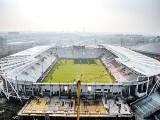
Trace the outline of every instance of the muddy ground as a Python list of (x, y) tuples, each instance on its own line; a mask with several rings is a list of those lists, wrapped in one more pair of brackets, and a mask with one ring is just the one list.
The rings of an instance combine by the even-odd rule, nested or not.
[(0, 113), (0, 120), (15, 120), (13, 118), (17, 115), (18, 111), (23, 107), (23, 105), (20, 101), (11, 99), (8, 101), (6, 98), (0, 97), (0, 111), (4, 111), (3, 110), (5, 111), (2, 113)]

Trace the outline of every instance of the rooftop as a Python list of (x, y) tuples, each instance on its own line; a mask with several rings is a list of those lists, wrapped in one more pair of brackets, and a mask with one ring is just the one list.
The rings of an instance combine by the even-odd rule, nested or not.
[(120, 63), (137, 72), (142, 74), (143, 75), (148, 76), (152, 76), (160, 74), (160, 62), (159, 62), (156, 60), (141, 54), (128, 49), (120, 46), (104, 45), (106, 48), (107, 49), (109, 50), (116, 55), (117, 55), (118, 58), (115, 59)]
[(10, 56), (22, 56), (33, 55), (37, 55), (45, 51), (51, 47), (52, 46), (38, 46), (31, 48), (17, 53)]
[(133, 50), (141, 52), (155, 54), (160, 55), (160, 46), (159, 48), (160, 44), (160, 43), (147, 43), (145, 44), (136, 46), (132, 48)]

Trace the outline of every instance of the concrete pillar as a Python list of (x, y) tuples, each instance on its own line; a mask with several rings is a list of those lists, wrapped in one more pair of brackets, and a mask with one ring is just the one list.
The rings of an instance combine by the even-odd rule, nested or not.
[(121, 96), (123, 96), (123, 89), (121, 92)]
[(112, 86), (112, 97), (113, 95), (113, 84)]
[(26, 91), (25, 82), (25, 80), (23, 86), (23, 91), (26, 96)]
[(60, 97), (61, 87), (60, 89), (61, 86), (59, 84), (59, 99)]
[(50, 84), (50, 97), (52, 96), (52, 89), (51, 88), (52, 88)]
[(19, 88), (17, 82), (16, 84), (17, 89), (16, 87), (16, 89), (18, 94), (19, 94)]
[(129, 86), (129, 97), (130, 95), (130, 87), (132, 86)]
[(52, 86), (52, 96), (53, 94), (53, 84)]
[(41, 85), (41, 95), (43, 96), (44, 95), (43, 92), (43, 87)]
[(94, 98), (95, 98), (96, 90), (96, 86), (95, 84), (94, 94)]
[(138, 83), (135, 90), (136, 94), (138, 91)]
[[(135, 93), (139, 92), (138, 91), (138, 82), (136, 86)], [(139, 75), (137, 78), (137, 81), (139, 81)]]
[(102, 87), (103, 91), (103, 98), (104, 96), (104, 86)]
[(34, 94), (33, 85), (31, 86), (32, 88), (32, 96), (34, 96)]
[(146, 90), (146, 96), (148, 91), (149, 85), (149, 76), (148, 78)]
[(85, 94), (87, 97), (88, 86), (86, 84), (86, 90)]
[[(8, 94), (8, 84), (6, 78), (5, 80), (5, 84), (7, 91), (7, 96)], [(7, 77), (7, 79), (8, 79), (8, 78)]]
[(68, 94), (69, 90), (69, 85), (67, 85), (67, 91), (66, 91)]
[(142, 93), (143, 91), (144, 83), (142, 83), (141, 88)]

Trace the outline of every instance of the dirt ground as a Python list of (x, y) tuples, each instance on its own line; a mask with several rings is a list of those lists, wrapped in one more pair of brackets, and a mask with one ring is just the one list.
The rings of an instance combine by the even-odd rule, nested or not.
[(9, 102), (6, 98), (4, 98), (0, 97), (0, 111), (3, 110), (5, 111), (2, 113), (0, 113), (0, 120), (15, 120), (13, 119), (15, 115), (16, 116), (18, 111), (22, 108), (23, 105), (22, 105), (20, 101), (11, 99)]

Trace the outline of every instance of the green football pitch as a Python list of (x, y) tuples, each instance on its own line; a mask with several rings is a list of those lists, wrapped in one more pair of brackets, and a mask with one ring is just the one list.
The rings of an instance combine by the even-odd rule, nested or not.
[(54, 66), (50, 71), (45, 78), (44, 77), (43, 83), (71, 83), (75, 82), (79, 80), (81, 80), (82, 83), (114, 83), (115, 81), (115, 79), (103, 65), (99, 59), (60, 59)]

